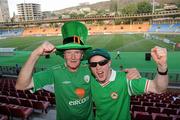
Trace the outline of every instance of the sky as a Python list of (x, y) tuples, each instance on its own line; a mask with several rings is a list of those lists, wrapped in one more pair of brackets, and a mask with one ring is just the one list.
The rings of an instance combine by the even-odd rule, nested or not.
[(75, 6), (79, 5), (79, 3), (89, 2), (90, 4), (99, 2), (104, 1), (110, 1), (108, 0), (8, 0), (9, 10), (11, 18), (14, 12), (17, 14), (17, 9), (16, 5), (20, 3), (36, 3), (41, 4), (41, 11), (51, 11), (58, 10), (66, 8)]

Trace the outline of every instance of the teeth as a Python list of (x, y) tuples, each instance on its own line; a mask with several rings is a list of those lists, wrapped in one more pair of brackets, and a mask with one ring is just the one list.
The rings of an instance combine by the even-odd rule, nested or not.
[(102, 74), (104, 72), (100, 71), (102, 72), (98, 72), (98, 74)]

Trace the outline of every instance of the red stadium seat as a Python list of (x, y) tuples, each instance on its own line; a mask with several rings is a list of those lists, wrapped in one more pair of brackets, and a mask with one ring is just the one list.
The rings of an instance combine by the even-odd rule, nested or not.
[(47, 109), (48, 109), (50, 103), (45, 101), (40, 101), (32, 100), (33, 108), (37, 109), (41, 109), (43, 113), (45, 110), (45, 113), (47, 113)]
[(139, 101), (139, 99), (134, 97), (131, 97), (131, 101)]
[(159, 103), (160, 103), (161, 100), (155, 99), (150, 99), (150, 102)]
[(50, 96), (53, 97), (55, 97), (55, 94), (50, 92)]
[(47, 96), (41, 96), (37, 95), (37, 99), (40, 101), (48, 101), (48, 100)]
[(180, 104), (180, 99), (177, 99), (172, 103), (176, 104)]
[(22, 98), (27, 98), (27, 95), (24, 93), (18, 93), (19, 97)]
[(14, 117), (19, 117), (23, 119), (23, 120), (28, 119), (28, 117), (32, 114), (33, 110), (33, 108), (26, 107), (20, 106), (12, 106), (10, 107), (11, 115)]
[(160, 116), (156, 116), (155, 120), (173, 120), (173, 118), (171, 117)]
[(155, 103), (155, 106), (158, 107), (166, 107), (168, 106), (164, 103)]
[(4, 95), (9, 96), (10, 95), (8, 91), (1, 91), (1, 94)]
[(9, 101), (10, 104), (19, 105), (21, 104), (18, 98), (12, 97), (8, 97)]
[(160, 113), (161, 111), (162, 110), (158, 107), (147, 107), (147, 111), (149, 114), (156, 113)]
[(131, 101), (130, 104), (133, 105), (141, 105), (141, 102), (139, 101)]
[(18, 93), (14, 92), (10, 92), (10, 96), (16, 97), (20, 97), (18, 95)]
[(143, 101), (142, 106), (153, 106), (154, 103), (150, 102), (144, 102)]
[(170, 117), (173, 117), (173, 120), (180, 120), (180, 116), (178, 115), (170, 115)]
[(48, 97), (48, 101), (49, 101), (51, 105), (55, 105), (56, 104), (55, 97)]
[(169, 100), (162, 100), (162, 103), (167, 103), (169, 104), (173, 101)]
[(0, 114), (7, 115), (8, 117), (9, 118), (11, 114), (10, 109), (9, 109), (7, 104), (0, 104)]
[(28, 94), (28, 99), (37, 100), (38, 100), (37, 97), (37, 95), (33, 94)]
[(176, 109), (180, 109), (180, 104), (170, 104), (169, 103), (168, 108)]
[(26, 99), (20, 99), (21, 105), (22, 106), (33, 108), (32, 102), (30, 100)]
[(9, 103), (9, 100), (7, 96), (0, 96), (0, 102), (3, 103)]
[(167, 116), (172, 115), (177, 115), (177, 110), (175, 109), (170, 109), (166, 108), (162, 110), (162, 113), (169, 115)]
[(46, 91), (42, 91), (41, 94), (41, 96), (44, 96), (51, 97), (50, 93)]
[(151, 115), (150, 115), (146, 112), (141, 112), (137, 113), (134, 117), (134, 120), (153, 120)]
[(153, 120), (156, 120), (154, 119), (158, 116), (168, 117), (167, 114), (159, 113), (153, 113), (151, 114), (153, 118)]
[(0, 113), (0, 120), (8, 120), (8, 117), (4, 115), (1, 115)]
[(145, 98), (141, 99), (143, 98), (140, 98), (140, 101), (147, 102), (149, 102), (149, 99)]
[(143, 106), (134, 106), (136, 105), (132, 106), (132, 111), (135, 112), (133, 111), (145, 112), (145, 107)]

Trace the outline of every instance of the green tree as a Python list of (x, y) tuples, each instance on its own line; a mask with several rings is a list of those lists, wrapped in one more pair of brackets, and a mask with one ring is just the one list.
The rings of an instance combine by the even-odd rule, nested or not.
[(139, 2), (137, 5), (137, 13), (148, 13), (152, 12), (152, 5), (147, 1), (142, 1), (144, 2)]
[(180, 3), (178, 3), (176, 4), (179, 9), (180, 7)]
[(69, 14), (71, 18), (75, 18), (78, 17), (77, 13), (73, 13)]
[(129, 4), (124, 7), (121, 12), (123, 13), (121, 14), (136, 14), (137, 12), (137, 8), (136, 4), (131, 3), (133, 4)]
[(77, 17), (83, 18), (85, 15), (81, 13), (82, 14), (78, 14)]
[(119, 0), (111, 0), (110, 9), (111, 12), (117, 12), (118, 10), (118, 3), (117, 5), (118, 1)]

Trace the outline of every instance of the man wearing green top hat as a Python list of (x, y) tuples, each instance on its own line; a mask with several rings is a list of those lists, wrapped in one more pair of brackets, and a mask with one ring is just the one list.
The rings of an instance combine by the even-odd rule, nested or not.
[[(91, 47), (85, 44), (88, 35), (88, 31), (84, 24), (77, 21), (72, 21), (64, 24), (62, 27), (63, 45), (55, 46), (48, 42), (46, 42), (41, 45), (32, 52), (29, 58), (21, 70), (16, 83), (16, 89), (22, 90), (27, 89), (33, 88), (33, 91), (43, 88), (47, 88), (49, 86), (53, 86), (55, 94), (57, 114), (56, 117), (57, 120), (90, 120), (94, 119), (93, 115), (91, 90), (90, 87), (90, 82), (93, 77), (87, 65), (84, 65), (80, 62), (83, 58), (83, 53), (87, 50), (91, 48)], [(33, 70), (36, 63), (40, 56), (44, 55), (48, 55), (54, 52), (64, 58), (65, 62), (59, 65), (54, 66), (44, 71), (39, 72), (33, 74)], [(134, 77), (138, 77), (140, 75), (136, 73)], [(131, 79), (131, 73), (127, 73), (130, 74), (128, 79)], [(133, 73), (134, 76), (134, 70)]]

